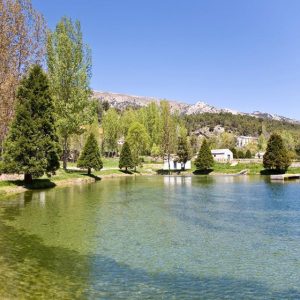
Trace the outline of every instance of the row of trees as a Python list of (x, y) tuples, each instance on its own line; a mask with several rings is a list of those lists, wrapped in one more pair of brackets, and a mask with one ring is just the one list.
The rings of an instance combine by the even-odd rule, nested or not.
[[(53, 32), (47, 29), (42, 15), (33, 8), (30, 0), (0, 0), (0, 96), (0, 126), (1, 172), (25, 173), (25, 181), (30, 182), (33, 176), (38, 177), (45, 173), (49, 175), (55, 173), (59, 165), (59, 159), (63, 158), (63, 167), (67, 168), (70, 141), (77, 135), (81, 135), (86, 130), (86, 126), (92, 123), (96, 115), (96, 109), (94, 102), (90, 101), (91, 93), (89, 86), (91, 75), (91, 55), (89, 47), (84, 44), (79, 21), (73, 22), (67, 18), (62, 18)], [(47, 75), (40, 66), (46, 63), (47, 67)]]
[(249, 149), (245, 150), (247, 151), (245, 152), (242, 150), (237, 150), (236, 148), (232, 148), (229, 150), (231, 150), (233, 154), (233, 158), (238, 159), (242, 159), (247, 158), (245, 159), (250, 159), (254, 156), (253, 155)]
[[(89, 47), (84, 44), (79, 21), (73, 22), (67, 18), (62, 18), (53, 32), (47, 31), (43, 18), (32, 6), (30, 0), (0, 0), (0, 52), (1, 56), (0, 65), (0, 137), (2, 156), (2, 169), (6, 172), (24, 173), (27, 181), (44, 173), (53, 174), (59, 165), (59, 158), (63, 159), (63, 166), (66, 170), (71, 143), (78, 144), (78, 137), (86, 136), (85, 132), (93, 131), (95, 140), (99, 145), (99, 126), (103, 129), (102, 151), (108, 153), (118, 153), (118, 140), (123, 138), (130, 149), (132, 159), (130, 166), (136, 167), (139, 163), (141, 154), (150, 154), (155, 158), (162, 156), (170, 162), (171, 154), (177, 153), (178, 161), (183, 164), (198, 151), (200, 140), (192, 134), (196, 121), (198, 127), (202, 125), (211, 126), (216, 123), (230, 129), (233, 125), (252, 124), (250, 128), (262, 127), (259, 147), (266, 147), (266, 130), (255, 118), (235, 116), (226, 114), (182, 117), (173, 112), (168, 102), (153, 103), (139, 110), (131, 109), (119, 112), (104, 103), (100, 106), (97, 102), (91, 100), (91, 91), (89, 87), (91, 75), (91, 53)], [(217, 140), (210, 139), (201, 145), (213, 146), (222, 143), (222, 147), (236, 146), (233, 133), (224, 132)], [(289, 151), (300, 149), (287, 133), (284, 138)], [(47, 75), (40, 66), (44, 61), (44, 57), (47, 64)], [(295, 129), (295, 125), (282, 124), (282, 128)], [(82, 166), (84, 159), (80, 157), (78, 164)], [(101, 165), (99, 160), (95, 167), (99, 169)], [(39, 63), (30, 69), (28, 68), (35, 63)], [(87, 153), (85, 147), (82, 153)], [(243, 131), (243, 134), (251, 133)], [(91, 143), (90, 138), (86, 140)]]
[(193, 155), (193, 150), (191, 145), (191, 141), (187, 134), (187, 130), (184, 125), (182, 120), (179, 116), (172, 112), (170, 105), (166, 100), (159, 103), (152, 102), (147, 106), (138, 110), (130, 109), (118, 113), (114, 108), (110, 108), (103, 113), (101, 125), (103, 129), (103, 151), (109, 155), (119, 152), (118, 141), (126, 140), (132, 152), (134, 164), (138, 166), (139, 157), (146, 154), (151, 155), (155, 158), (161, 156), (170, 159), (172, 153), (176, 153), (179, 145), (183, 143)]
[[(172, 114), (169, 102), (153, 103), (138, 111), (131, 109), (127, 110), (120, 114), (113, 109), (103, 107), (101, 112), (95, 102), (91, 100), (91, 92), (89, 85), (91, 74), (91, 56), (89, 48), (83, 42), (81, 29), (78, 20), (74, 24), (69, 18), (62, 18), (53, 32), (47, 31), (42, 16), (32, 8), (30, 0), (1, 0), (1, 25), (8, 28), (1, 37), (1, 55), (8, 57), (6, 61), (1, 59), (1, 63), (7, 63), (1, 70), (11, 70), (15, 81), (12, 88), (0, 94), (6, 100), (10, 100), (9, 105), (5, 101), (1, 102), (1, 111), (7, 114), (7, 120), (3, 117), (1, 121), (3, 128), (1, 142), (6, 137), (2, 159), (2, 171), (9, 172), (24, 173), (27, 181), (31, 180), (32, 176), (39, 176), (44, 172), (49, 174), (54, 173), (58, 166), (58, 159), (62, 158), (64, 167), (66, 170), (70, 149), (70, 143), (78, 141), (76, 136), (82, 136), (87, 129), (94, 128), (92, 124), (97, 113), (100, 124), (96, 124), (96, 128), (103, 127), (103, 137), (102, 150), (113, 153), (118, 151), (117, 141), (122, 137), (127, 141), (132, 153), (133, 165), (137, 167), (141, 154), (152, 154), (156, 157), (164, 156), (170, 159), (171, 154), (176, 151), (178, 143), (182, 145), (179, 155), (180, 159), (186, 160), (185, 148), (190, 144), (183, 122), (176, 114)], [(26, 36), (15, 50), (12, 43), (7, 46), (4, 42), (11, 31), (17, 41)], [(46, 54), (47, 76), (37, 64), (29, 70), (31, 63), (44, 63), (44, 54)], [(44, 132), (39, 127), (44, 122), (52, 122), (52, 133)], [(3, 86), (12, 87), (6, 77), (2, 76)], [(50, 148), (56, 149), (51, 152), (56, 158), (46, 159)], [(18, 32), (12, 31), (13, 26), (24, 29), (18, 37)], [(14, 71), (9, 62), (19, 66), (19, 72)], [(41, 106), (44, 98), (48, 99), (48, 108)], [(28, 108), (27, 119), (22, 118), (22, 112)], [(13, 90), (17, 94), (10, 99), (9, 90)], [(15, 62), (12, 57), (20, 58), (24, 53), (24, 59)], [(22, 48), (26, 53), (20, 52), (12, 53)], [(44, 114), (48, 116), (49, 120), (42, 119)], [(11, 121), (11, 128), (8, 133), (8, 125)], [(47, 136), (47, 141), (42, 138), (43, 134)], [(24, 40), (30, 44), (24, 46)], [(36, 136), (31, 139), (31, 133)], [(43, 148), (39, 143), (45, 143)], [(51, 163), (54, 167), (46, 166)], [(19, 25), (18, 17), (22, 21)], [(19, 91), (15, 90), (19, 84)], [(41, 159), (43, 152), (45, 157)], [(21, 77), (25, 78), (20, 82)]]
[[(152, 103), (148, 106), (140, 109), (134, 109), (130, 108), (124, 111), (118, 111), (112, 108), (102, 112), (101, 125), (103, 128), (103, 150), (109, 154), (116, 153), (120, 150), (117, 143), (119, 139), (126, 139), (130, 126), (134, 123), (138, 122), (144, 127), (148, 136), (148, 147), (142, 150), (143, 154), (150, 154), (155, 157), (164, 155), (167, 156), (167, 152), (165, 147), (171, 148), (173, 153), (175, 153), (181, 136), (185, 136), (193, 154), (196, 154), (204, 138), (202, 135), (198, 135), (191, 131), (191, 127), (188, 121), (191, 119), (176, 114), (175, 112), (170, 113), (170, 108), (167, 103), (163, 108), (165, 100), (160, 103)], [(246, 120), (250, 118), (250, 120), (255, 119), (254, 123), (259, 125), (255, 136), (261, 132), (256, 142), (249, 143), (242, 149), (236, 147), (237, 142), (236, 133), (226, 131), (218, 134), (211, 134), (206, 137), (209, 146), (216, 149), (223, 148), (231, 149), (235, 158), (250, 158), (258, 152), (265, 152), (270, 134), (265, 125), (258, 119), (246, 116)], [(281, 128), (276, 131), (282, 138), (291, 156), (296, 157), (300, 152), (300, 146), (296, 135), (300, 132), (291, 130), (298, 126), (291, 124), (285, 126), (283, 130), (279, 125), (275, 128)], [(206, 121), (212, 116), (212, 120), (215, 120), (214, 114), (206, 114)], [(200, 123), (194, 128), (198, 128), (202, 125), (206, 125)], [(168, 146), (163, 144), (166, 139)], [(223, 115), (227, 117), (227, 114), (220, 114)], [(170, 134), (166, 135), (167, 130)], [(196, 116), (192, 117), (197, 120)]]
[[(1, 163), (1, 171), (7, 173), (20, 173), (24, 174), (24, 180), (27, 185), (32, 182), (33, 177), (40, 177), (45, 173), (49, 176), (55, 173), (59, 166), (59, 162), (61, 150), (56, 128), (54, 102), (50, 90), (49, 81), (47, 76), (39, 65), (34, 65), (30, 70), (27, 76), (23, 78), (18, 89), (15, 115), (4, 144), (4, 152)], [(91, 169), (100, 170), (103, 166), (99, 146), (95, 136), (92, 132), (88, 137), (77, 163), (78, 167), (87, 168), (89, 176), (91, 173)]]
[(130, 108), (122, 112), (117, 112), (114, 108), (110, 108), (105, 112), (103, 114), (101, 125), (103, 129), (104, 141), (104, 151), (114, 153), (118, 151), (118, 145), (117, 143), (119, 139), (127, 137), (132, 127), (137, 127), (137, 123), (140, 124), (139, 129), (144, 132), (147, 136), (146, 150), (150, 153), (153, 145), (159, 146), (162, 151), (165, 149), (162, 142), (167, 140), (168, 146), (165, 146), (169, 149), (175, 150), (178, 135), (181, 127), (184, 127), (183, 122), (177, 116), (172, 114), (170, 106), (167, 101), (162, 101), (159, 103), (152, 102), (147, 106), (138, 110)]
[[(5, 172), (12, 173), (25, 173), (25, 183), (30, 183), (33, 176), (39, 177), (45, 173), (49, 175), (54, 174), (59, 167), (59, 155), (61, 150), (59, 144), (55, 126), (55, 111), (50, 91), (49, 81), (47, 76), (39, 65), (35, 65), (21, 82), (17, 95), (17, 103), (15, 117), (10, 128), (8, 136), (5, 143), (5, 148), (2, 165), (1, 169)], [(150, 139), (144, 126), (138, 122), (134, 122), (129, 128), (126, 141), (122, 148), (119, 165), (120, 168), (136, 168), (142, 151), (146, 149)], [(274, 133), (269, 140), (263, 162), (265, 168), (270, 170), (281, 171), (286, 171), (290, 164), (291, 160), (287, 149), (280, 135)], [(90, 134), (79, 159), (77, 163), (78, 167), (89, 169), (87, 174), (91, 174), (91, 169), (100, 170), (103, 166), (101, 159), (99, 146), (94, 134)], [(212, 168), (213, 164), (213, 158), (206, 138), (202, 144), (195, 163), (198, 170), (207, 170)], [(191, 158), (192, 154), (185, 135), (183, 134), (178, 138), (177, 147), (177, 154), (178, 160), (184, 166), (187, 161)], [(165, 146), (167, 153), (171, 156), (171, 150)], [(168, 145), (168, 136), (164, 136)], [(170, 131), (163, 131), (163, 133), (170, 134)], [(166, 128), (169, 124), (165, 124)]]
[[(286, 172), (291, 163), (291, 157), (287, 148), (281, 136), (275, 133), (276, 134), (272, 134), (268, 142), (266, 152), (263, 158), (263, 165), (265, 169), (274, 172)], [(208, 144), (205, 139), (202, 144), (196, 160), (195, 159), (195, 164), (198, 170), (208, 170), (212, 168), (214, 163), (212, 155)]]
[[(280, 135), (274, 133), (270, 138), (268, 143), (267, 150), (264, 156), (263, 163), (265, 169), (274, 172), (285, 172), (290, 165), (291, 161), (288, 152)], [(102, 164), (97, 143), (94, 136), (90, 135), (78, 162), (78, 166), (88, 168), (88, 174), (90, 174), (92, 168), (98, 170), (102, 168)], [(195, 161), (196, 168), (200, 171), (208, 171), (212, 169), (214, 164), (214, 160), (207, 140), (205, 139), (202, 144)], [(128, 142), (125, 142), (122, 148), (119, 161), (119, 169), (125, 168), (125, 170), (136, 168), (136, 163)], [(181, 138), (178, 144), (178, 148), (177, 152), (178, 160), (184, 166), (186, 162), (190, 159), (188, 148), (185, 141)]]

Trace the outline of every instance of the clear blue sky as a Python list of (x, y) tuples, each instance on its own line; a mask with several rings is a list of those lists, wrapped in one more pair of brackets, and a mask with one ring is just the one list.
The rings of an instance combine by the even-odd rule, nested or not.
[(92, 88), (99, 90), (158, 97), (179, 100), (190, 103), (194, 103), (200, 100), (216, 106), (230, 108), (247, 112), (258, 110), (289, 116), (300, 120), (300, 0), (154, 0), (33, 0), (34, 6), (44, 14), (49, 26), (52, 30), (62, 16), (68, 16), (81, 21), (85, 41), (90, 45), (93, 55), (93, 76), (91, 84)]

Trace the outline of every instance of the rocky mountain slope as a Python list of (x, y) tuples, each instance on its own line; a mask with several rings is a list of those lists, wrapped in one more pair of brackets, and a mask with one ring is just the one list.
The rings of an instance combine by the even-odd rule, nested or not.
[[(172, 111), (178, 111), (180, 114), (184, 114), (188, 115), (206, 113), (228, 113), (253, 116), (253, 117), (262, 118), (287, 122), (300, 124), (300, 121), (277, 115), (256, 111), (252, 113), (244, 113), (229, 109), (219, 108), (210, 105), (206, 103), (200, 101), (195, 104), (188, 104), (172, 100), (166, 99), (170, 104)], [(106, 92), (98, 91), (94, 91), (92, 96), (100, 101), (107, 101), (110, 105), (110, 106), (120, 110), (123, 110), (129, 107), (136, 108), (140, 108), (146, 106), (152, 102), (159, 102), (161, 99), (150, 97), (129, 95), (117, 93)]]

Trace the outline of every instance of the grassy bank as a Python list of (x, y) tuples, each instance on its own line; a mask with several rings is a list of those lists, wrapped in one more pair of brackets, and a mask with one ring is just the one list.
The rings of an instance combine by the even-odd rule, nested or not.
[[(150, 175), (155, 174), (151, 166), (145, 166), (142, 168), (137, 168), (137, 172), (128, 172), (122, 171), (118, 169), (105, 169), (100, 171), (96, 171), (90, 176), (83, 170), (70, 170), (66, 171), (62, 169), (59, 169), (56, 174), (50, 178), (48, 178), (45, 176), (33, 180), (32, 184), (26, 185), (24, 184), (23, 180), (0, 180), (0, 199), (5, 196), (20, 193), (29, 190), (50, 188), (60, 186), (64, 186), (86, 182), (87, 183), (108, 178), (117, 177), (127, 176)], [(115, 166), (115, 162), (110, 161), (109, 167), (112, 168)], [(71, 168), (76, 165), (70, 164), (69, 167)]]
[[(93, 182), (107, 178), (127, 176), (148, 175), (158, 174), (157, 171), (162, 169), (162, 164), (145, 163), (142, 167), (137, 168), (137, 172), (125, 172), (118, 169), (117, 170), (118, 160), (113, 158), (104, 160), (104, 170), (93, 172), (93, 175), (89, 176), (82, 170), (71, 170), (77, 165), (70, 163), (69, 166), (70, 170), (66, 171), (62, 169), (58, 170), (56, 175), (55, 175), (50, 178), (44, 177), (34, 180), (32, 184), (25, 186), (23, 180), (0, 180), (0, 199), (8, 195), (19, 193), (29, 190), (50, 188), (60, 186), (64, 186), (82, 183), (87, 182), (85, 183)], [(248, 175), (259, 175), (263, 169), (262, 164), (254, 163), (246, 164), (242, 163), (232, 166), (229, 164), (215, 163), (212, 171), (209, 175), (233, 174), (237, 174), (243, 170), (248, 170)], [(294, 174), (300, 174), (300, 167), (295, 168), (289, 168), (287, 173)], [(192, 175), (196, 169), (193, 164), (192, 169), (179, 173), (182, 175)], [(164, 174), (164, 172), (158, 172), (160, 174)], [(177, 175), (177, 172), (173, 173)]]
[[(215, 163), (212, 169), (209, 173), (211, 175), (233, 174), (237, 174), (241, 172), (242, 171), (247, 170), (247, 174), (250, 175), (259, 175), (263, 174), (264, 169), (262, 164), (260, 163), (239, 163), (235, 166), (231, 166), (231, 164), (221, 163)], [(197, 174), (197, 172), (196, 168), (194, 164), (192, 164), (192, 168), (193, 169), (180, 172), (181, 175), (186, 175)], [(287, 173), (292, 174), (300, 174), (300, 167), (294, 168), (290, 167), (287, 172)], [(162, 174), (166, 174), (168, 172), (160, 170), (161, 175)], [(179, 173), (176, 171), (171, 172), (175, 174)]]
[[(219, 174), (217, 173), (226, 174), (235, 174), (240, 172), (244, 170), (248, 170), (247, 174), (252, 175), (260, 175), (264, 170), (263, 165), (258, 163), (250, 163), (248, 164), (240, 163), (235, 166), (230, 166), (230, 164), (224, 164), (216, 163), (213, 169), (213, 174)], [(300, 174), (300, 167), (294, 168), (290, 167), (287, 172), (287, 173), (292, 174)]]
[(229, 164), (215, 163), (213, 170), (213, 173), (218, 174), (218, 173), (225, 174), (235, 174), (240, 172), (244, 170), (248, 170), (248, 173), (246, 174), (253, 175), (258, 175), (264, 169), (262, 165), (257, 163), (243, 164), (240, 163), (235, 166), (232, 166)]

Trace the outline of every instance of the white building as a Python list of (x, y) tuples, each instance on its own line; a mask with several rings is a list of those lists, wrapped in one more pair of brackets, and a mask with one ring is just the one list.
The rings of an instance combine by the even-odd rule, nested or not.
[(210, 151), (215, 161), (229, 161), (233, 160), (233, 152), (228, 149), (214, 149)]
[(237, 139), (237, 146), (238, 148), (242, 148), (249, 144), (250, 143), (257, 143), (258, 139), (257, 137), (247, 136), (238, 136)]
[(121, 146), (125, 143), (125, 141), (124, 137), (121, 137), (117, 142), (118, 145)]
[(258, 159), (263, 159), (263, 157), (265, 153), (266, 152), (258, 152), (255, 154), (255, 158)]
[[(183, 167), (181, 163), (176, 161), (177, 160), (170, 159), (170, 170), (178, 171), (182, 170), (182, 166)], [(169, 164), (168, 160), (164, 160), (163, 170), (169, 170)], [(191, 168), (191, 162), (192, 161), (188, 160), (185, 165), (184, 168), (186, 170), (190, 170)]]

